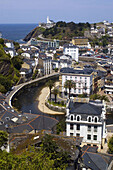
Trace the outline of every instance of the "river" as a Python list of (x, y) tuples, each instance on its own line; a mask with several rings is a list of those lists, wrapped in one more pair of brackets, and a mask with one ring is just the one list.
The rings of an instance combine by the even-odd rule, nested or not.
[(54, 115), (46, 114), (42, 112), (38, 109), (38, 101), (37, 99), (40, 93), (41, 89), (45, 87), (46, 86), (42, 83), (39, 83), (39, 85), (35, 87), (25, 88), (27, 89), (22, 90), (19, 94), (15, 95), (15, 97), (12, 101), (12, 103), (13, 107), (17, 109), (20, 112), (30, 113), (35, 114), (42, 115), (42, 114), (46, 115), (50, 117), (53, 117), (60, 121), (61, 119), (65, 117), (65, 115)]

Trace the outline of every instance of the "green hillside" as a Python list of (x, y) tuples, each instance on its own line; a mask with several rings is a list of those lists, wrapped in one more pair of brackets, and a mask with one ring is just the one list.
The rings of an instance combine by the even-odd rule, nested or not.
[(87, 22), (88, 23), (80, 23), (76, 24), (73, 22), (65, 23), (67, 22), (60, 21), (56, 23), (56, 25), (51, 28), (45, 29), (46, 28), (37, 27), (30, 32), (24, 39), (25, 41), (29, 41), (32, 38), (38, 38), (38, 35), (42, 34), (44, 36), (42, 37), (53, 39), (66, 40), (70, 40), (73, 38), (71, 37), (78, 36), (84, 36), (84, 31), (89, 30), (91, 25)]
[(61, 22), (57, 22), (55, 26), (51, 28), (47, 29), (43, 32), (44, 37), (47, 38), (55, 39), (64, 40), (70, 40), (73, 38), (71, 37), (78, 36), (84, 36), (84, 31), (89, 30), (90, 26), (91, 25), (87, 22), (88, 23), (81, 23), (75, 24), (74, 22), (70, 22), (68, 23), (60, 21)]
[(8, 89), (9, 91), (11, 87), (16, 84), (19, 79), (20, 75), (19, 74), (18, 68), (16, 64), (17, 62), (18, 64), (19, 65), (20, 65), (22, 61), (20, 59), (19, 61), (19, 56), (14, 59), (11, 59), (10, 55), (6, 55), (6, 54), (3, 48), (4, 44), (1, 43), (1, 38), (0, 40), (0, 92), (4, 93), (8, 91)]

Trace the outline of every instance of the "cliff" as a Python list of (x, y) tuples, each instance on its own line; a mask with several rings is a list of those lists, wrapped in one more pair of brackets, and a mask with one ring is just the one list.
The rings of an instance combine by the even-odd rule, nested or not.
[(22, 40), (27, 41), (28, 41), (32, 38), (39, 38), (37, 37), (45, 31), (45, 29), (41, 27), (37, 27), (35, 28)]

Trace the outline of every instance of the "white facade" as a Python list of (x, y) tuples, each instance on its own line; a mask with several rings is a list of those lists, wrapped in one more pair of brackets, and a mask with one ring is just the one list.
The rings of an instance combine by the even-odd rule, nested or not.
[(27, 46), (23, 46), (20, 48), (24, 51), (31, 50), (31, 47)]
[(62, 73), (62, 70), (61, 72), (62, 88), (61, 86), (62, 90), (63, 95), (67, 90), (67, 93), (69, 93), (69, 89), (65, 89), (64, 86), (66, 81), (68, 80), (72, 80), (74, 83), (75, 81), (76, 87), (71, 89), (71, 94), (75, 96), (75, 95), (84, 94), (84, 93), (88, 95), (90, 95), (92, 91), (93, 80), (93, 76), (92, 71), (90, 74), (84, 73), (84, 70), (81, 74), (81, 70), (79, 73), (79, 70), (75, 70), (75, 73)]
[(14, 46), (13, 42), (9, 42), (11, 41), (7, 42), (9, 41), (5, 42), (5, 45), (9, 48), (14, 48)]
[(72, 56), (72, 59), (76, 61), (77, 62), (78, 62), (79, 52), (79, 48), (76, 46), (72, 44), (68, 44), (70, 45), (64, 45), (64, 49), (63, 53), (66, 55), (68, 55)]
[(47, 58), (43, 60), (43, 61), (44, 75), (51, 74), (52, 72), (52, 64), (51, 63), (52, 61), (50, 57)]
[(66, 60), (60, 60), (60, 68), (70, 67), (71, 69), (72, 64), (73, 63)]
[(113, 94), (113, 75), (110, 75), (106, 77), (105, 80), (105, 85), (104, 86), (106, 95), (107, 94)]
[(21, 55), (24, 57), (29, 58), (31, 57), (31, 54), (27, 52), (23, 52)]
[(53, 24), (54, 22), (48, 18), (50, 17), (48, 15), (47, 18), (47, 24)]
[[(84, 103), (80, 105), (84, 105), (85, 106), (82, 106), (81, 114), (80, 111), (80, 107), (78, 107), (78, 111), (79, 113), (77, 113), (77, 109), (75, 109), (75, 113), (70, 113), (71, 108), (67, 107), (66, 122), (66, 135), (69, 136), (76, 136), (83, 137), (82, 143), (85, 144), (89, 144), (98, 145), (100, 147), (105, 139), (107, 134), (106, 129), (106, 124), (105, 120), (106, 120), (105, 116), (106, 112), (106, 108), (104, 104), (103, 103), (103, 108), (101, 109), (101, 113), (99, 113), (98, 109), (100, 109), (98, 105), (98, 104), (89, 103), (89, 104), (86, 105)], [(89, 113), (85, 113), (85, 109), (86, 111), (87, 112), (87, 108), (84, 108), (88, 105), (89, 105), (89, 109), (91, 107), (94, 109), (93, 105), (95, 105), (96, 111), (99, 114), (94, 114), (95, 112), (93, 114), (93, 109), (92, 111), (91, 109), (92, 113), (89, 114)], [(83, 110), (83, 114), (82, 112)]]
[(10, 54), (11, 58), (13, 58), (16, 54), (15, 50), (11, 48), (4, 48), (4, 49), (6, 53), (6, 54)]

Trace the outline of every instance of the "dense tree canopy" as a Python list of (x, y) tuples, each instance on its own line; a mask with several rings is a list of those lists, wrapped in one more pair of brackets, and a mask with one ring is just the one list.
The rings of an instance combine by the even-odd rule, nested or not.
[(8, 138), (8, 134), (6, 132), (2, 131), (0, 131), (0, 150), (2, 146), (6, 147), (7, 145)]
[(113, 136), (109, 139), (108, 143), (109, 153), (113, 154)]
[(18, 82), (20, 75), (18, 70), (21, 68), (22, 60), (20, 56), (13, 57), (12, 60), (10, 56), (11, 55), (7, 55), (4, 50), (2, 40), (0, 42), (1, 43), (0, 46), (0, 92), (5, 93), (9, 90), (10, 90), (11, 87), (17, 83), (15, 82)]
[(84, 36), (84, 31), (89, 30), (91, 26), (90, 25), (87, 21), (87, 23), (80, 23), (76, 24), (73, 22), (65, 23), (67, 22), (60, 21), (56, 23), (56, 25), (51, 28), (47, 29), (43, 32), (43, 35), (48, 38), (61, 39), (66, 40), (64, 39), (69, 40), (73, 37), (76, 36)]
[(21, 153), (17, 155), (13, 153), (12, 152), (8, 153), (5, 151), (0, 151), (0, 170), (14, 170), (12, 169), (19, 170), (23, 170), (27, 169), (32, 170), (30, 169), (37, 170), (61, 170), (66, 169), (66, 165), (67, 166), (70, 159), (67, 153), (60, 149), (59, 147), (54, 140), (52, 136), (48, 135), (44, 135), (46, 136), (42, 138), (42, 143), (40, 148), (38, 148), (30, 147), (30, 146)]

